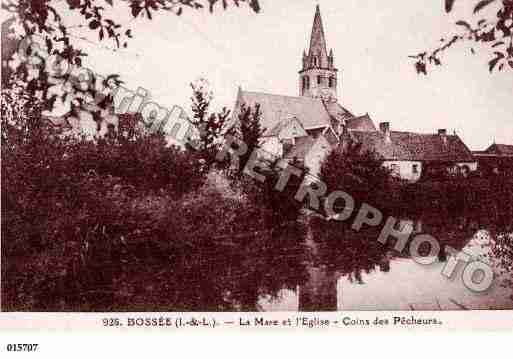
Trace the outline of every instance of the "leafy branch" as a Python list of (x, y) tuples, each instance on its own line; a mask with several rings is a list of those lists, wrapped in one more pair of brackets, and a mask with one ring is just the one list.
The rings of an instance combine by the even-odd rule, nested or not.
[[(492, 4), (502, 2), (494, 18), (490, 19), (481, 18), (473, 25), (463, 19), (455, 23), (465, 31), (461, 34), (453, 35), (446, 39), (440, 39), (441, 45), (433, 50), (425, 51), (409, 57), (415, 60), (414, 64), (417, 73), (426, 75), (430, 66), (442, 66), (441, 58), (445, 51), (452, 47), (458, 42), (468, 41), (487, 45), (491, 53), (491, 57), (488, 63), (489, 72), (508, 70), (513, 70), (513, 0), (479, 0), (475, 6), (473, 12), (475, 16), (483, 10)], [(455, 0), (446, 0), (445, 8), (447, 12), (452, 12)], [(471, 48), (471, 53), (475, 54), (474, 48)]]
[[(124, 4), (134, 19), (143, 17), (151, 20), (156, 12), (169, 12), (180, 17), (185, 9), (198, 10), (207, 9), (213, 14), (219, 3), (224, 10), (231, 6), (239, 7), (242, 3), (247, 5), (255, 12), (260, 12), (259, 0), (125, 0), (65, 0), (66, 8), (55, 6), (59, 0), (6, 0), (2, 5), (2, 9), (14, 15), (14, 21), (10, 29), (11, 35), (17, 39), (33, 39), (45, 47), (46, 54), (54, 56), (70, 65), (80, 67), (83, 59), (87, 54), (75, 44), (74, 38), (85, 39), (77, 36), (72, 32), (74, 28), (85, 28), (97, 34), (99, 43), (108, 40), (113, 42), (115, 49), (128, 47), (128, 39), (133, 37), (132, 30), (114, 19), (106, 16), (108, 8)], [(32, 51), (26, 54), (38, 61), (21, 61), (19, 57), (10, 62), (13, 76), (11, 82), (21, 81), (32, 94), (39, 92), (46, 100), (46, 106), (49, 110), (54, 104), (54, 98), (48, 98), (48, 90), (53, 85), (56, 79), (49, 74), (43, 57)], [(71, 26), (64, 21), (71, 14), (77, 14), (80, 19), (80, 24)], [(71, 75), (67, 73), (57, 80), (63, 83), (72, 82)]]

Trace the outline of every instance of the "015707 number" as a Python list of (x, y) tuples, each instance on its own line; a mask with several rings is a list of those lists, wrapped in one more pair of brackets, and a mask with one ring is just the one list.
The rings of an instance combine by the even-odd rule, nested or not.
[(37, 351), (38, 347), (38, 344), (7, 344), (6, 348), (8, 352), (33, 352)]

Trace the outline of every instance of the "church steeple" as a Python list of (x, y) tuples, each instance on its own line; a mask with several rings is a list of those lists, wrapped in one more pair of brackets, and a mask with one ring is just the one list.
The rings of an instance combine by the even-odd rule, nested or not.
[(328, 54), (325, 34), (319, 5), (317, 5), (313, 23), (308, 52), (304, 51), (302, 59), (302, 68), (300, 72), (300, 95), (318, 98), (329, 101), (337, 101), (337, 70), (334, 66), (334, 56), (332, 48)]
[(327, 62), (328, 58), (327, 49), (324, 31), (319, 5), (317, 5), (312, 30), (310, 41), (310, 46), (308, 54), (309, 58), (317, 57), (318, 63), (318, 67), (322, 68), (327, 67), (328, 63)]

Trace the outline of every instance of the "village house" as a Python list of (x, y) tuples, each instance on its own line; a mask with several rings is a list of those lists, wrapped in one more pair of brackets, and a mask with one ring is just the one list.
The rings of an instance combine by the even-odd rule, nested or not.
[(455, 173), (460, 172), (465, 173), (476, 170), (477, 164), (468, 148), (457, 135), (448, 135), (446, 130), (441, 130), (436, 134), (423, 134), (407, 132), (390, 131), (389, 123), (381, 123), (378, 130), (368, 113), (357, 117), (339, 103), (338, 93), (339, 82), (333, 49), (328, 53), (323, 25), (319, 6), (317, 6), (310, 40), (309, 52), (303, 52), (302, 67), (299, 72), (299, 96), (287, 96), (258, 92), (245, 91), (239, 87), (233, 115), (237, 117), (243, 104), (250, 106), (260, 105), (261, 113), (261, 125), (265, 130), (261, 143), (261, 150), (270, 157), (281, 158), (287, 161), (300, 160), (313, 176), (318, 175), (323, 160), (330, 151), (338, 148), (345, 141), (361, 142), (363, 149), (375, 152), (396, 175), (406, 180), (417, 181), (427, 169), (441, 167)]
[(493, 143), (495, 144), (490, 145), (486, 150), (482, 151), (473, 151), (473, 154), (476, 159), (478, 163), (478, 169), (485, 174), (489, 174), (493, 173), (497, 174), (509, 170), (513, 170), (513, 145), (499, 144)]
[(383, 165), (391, 170), (393, 175), (405, 180), (412, 182), (418, 181), (424, 175), (430, 175), (440, 171), (450, 174), (458, 174), (465, 175), (477, 169), (477, 163), (471, 152), (461, 139), (456, 134), (448, 135), (446, 129), (440, 129), (434, 134), (428, 134), (398, 131), (392, 131), (388, 122), (379, 124), (379, 130), (355, 130), (347, 129), (341, 137), (342, 143), (360, 143), (362, 151), (372, 152), (383, 161)]

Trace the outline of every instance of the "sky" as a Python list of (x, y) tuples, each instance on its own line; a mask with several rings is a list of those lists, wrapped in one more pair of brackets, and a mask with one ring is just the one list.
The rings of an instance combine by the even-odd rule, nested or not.
[(493, 142), (513, 144), (513, 71), (489, 74), (487, 64), (490, 53), (478, 47), (476, 56), (470, 54), (470, 43), (456, 46), (443, 57), (444, 66), (435, 69), (427, 76), (417, 75), (408, 56), (436, 46), (441, 38), (460, 30), (454, 23), (461, 18), (471, 19), (472, 1), (458, 1), (453, 15), (444, 13), (442, 0), (385, 1), (380, 0), (261, 0), (262, 11), (256, 15), (248, 7), (234, 8), (211, 15), (207, 12), (185, 11), (180, 17), (167, 13), (159, 14), (152, 19), (131, 19), (122, 2), (116, 9), (116, 20), (132, 28), (133, 37), (126, 50), (112, 51), (107, 41), (98, 45), (94, 36), (88, 34), (93, 43), (77, 40), (90, 55), (84, 65), (102, 74), (118, 73), (132, 90), (142, 87), (149, 91), (153, 100), (169, 108), (177, 105), (190, 110), (191, 82), (201, 77), (209, 81), (215, 97), (214, 106), (233, 108), (238, 86), (246, 90), (298, 96), (298, 74), (303, 50), (307, 49), (316, 6), (320, 5), (328, 47), (334, 50), (335, 65), (339, 70), (339, 102), (356, 115), (369, 113), (375, 123), (390, 122), (392, 130), (434, 133), (439, 128), (446, 128), (451, 134), (454, 130), (472, 150), (484, 149)]

